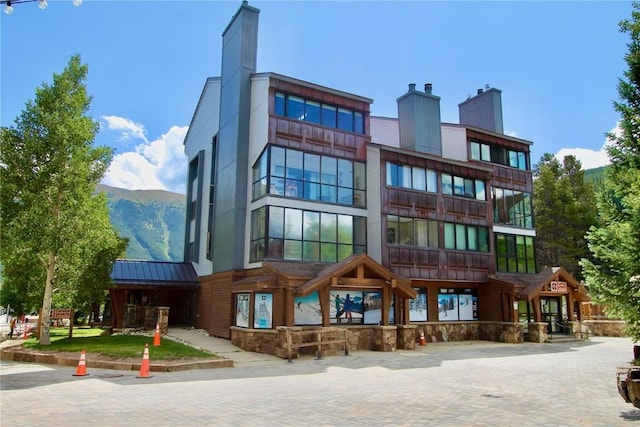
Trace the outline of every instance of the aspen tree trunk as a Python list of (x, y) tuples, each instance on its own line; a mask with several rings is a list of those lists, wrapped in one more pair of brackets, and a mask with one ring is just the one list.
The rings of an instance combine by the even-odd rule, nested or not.
[(55, 274), (55, 260), (56, 258), (54, 253), (50, 252), (48, 257), (47, 268), (47, 273), (44, 296), (43, 298), (40, 341), (39, 341), (41, 345), (50, 345), (50, 317), (53, 282)]

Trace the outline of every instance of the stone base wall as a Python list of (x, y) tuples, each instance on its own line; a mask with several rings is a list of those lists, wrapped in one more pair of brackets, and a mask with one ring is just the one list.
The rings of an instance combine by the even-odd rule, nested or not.
[(347, 351), (366, 350), (392, 352), (397, 349), (413, 350), (419, 342), (421, 333), (425, 333), (425, 342), (438, 342), (476, 340), (485, 340), (512, 343), (523, 343), (523, 329), (521, 324), (502, 322), (452, 322), (451, 323), (429, 322), (406, 325), (381, 326), (373, 325), (356, 325), (337, 327), (278, 327), (274, 330), (231, 327), (231, 342), (244, 350), (275, 355), (284, 358), (288, 358), (287, 333), (289, 333), (292, 345), (291, 357), (296, 358), (300, 355), (308, 354), (313, 355), (317, 354), (317, 346), (313, 345), (300, 347), (296, 345), (320, 341), (330, 343), (322, 345), (322, 356), (344, 355), (345, 350), (343, 340), (347, 340)]
[(278, 345), (278, 334), (276, 330), (266, 329), (250, 329), (235, 327), (231, 327), (231, 342), (236, 346), (248, 351), (259, 353), (273, 354), (281, 356), (277, 353)]
[(627, 324), (623, 321), (613, 320), (586, 320), (581, 323), (588, 329), (588, 335), (593, 336), (625, 337), (627, 336), (624, 330)]
[(484, 340), (511, 343), (520, 343), (524, 341), (523, 328), (521, 324), (508, 322), (489, 322), (474, 321), (470, 322), (458, 322), (452, 323), (432, 322), (418, 323), (411, 326), (416, 326), (415, 335), (415, 342), (419, 342), (420, 334), (424, 331), (426, 342), (433, 342), (467, 341), (472, 340)]

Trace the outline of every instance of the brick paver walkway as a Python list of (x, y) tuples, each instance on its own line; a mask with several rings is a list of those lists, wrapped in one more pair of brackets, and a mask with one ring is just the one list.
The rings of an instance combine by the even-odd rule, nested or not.
[(0, 410), (2, 426), (66, 425), (86, 425), (175, 426), (184, 425), (249, 426), (619, 426), (640, 425), (640, 411), (620, 399), (615, 384), (616, 368), (631, 360), (633, 343), (629, 339), (595, 337), (586, 342), (574, 343), (511, 345), (485, 342), (453, 345), (428, 344), (415, 350), (390, 353), (359, 352), (316, 360), (308, 356), (289, 364), (284, 360), (227, 368), (153, 374), (153, 378), (141, 379), (129, 371), (90, 370), (87, 377), (73, 377), (74, 368), (68, 367), (3, 362), (0, 366)]

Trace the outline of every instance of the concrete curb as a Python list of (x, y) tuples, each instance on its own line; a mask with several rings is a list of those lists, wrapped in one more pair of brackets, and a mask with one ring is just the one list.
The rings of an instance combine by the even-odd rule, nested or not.
[[(0, 353), (0, 360), (32, 363), (49, 364), (67, 366), (78, 366), (79, 357), (74, 359), (64, 356), (48, 353), (26, 352), (19, 349), (3, 349)], [(151, 363), (149, 369), (153, 372), (174, 372), (199, 369), (208, 369), (234, 367), (233, 360), (225, 358), (218, 358), (209, 360), (180, 362), (181, 361), (157, 362)], [(114, 361), (94, 360), (87, 358), (86, 363), (87, 368), (106, 369), (132, 371), (140, 370), (140, 363), (134, 363)]]

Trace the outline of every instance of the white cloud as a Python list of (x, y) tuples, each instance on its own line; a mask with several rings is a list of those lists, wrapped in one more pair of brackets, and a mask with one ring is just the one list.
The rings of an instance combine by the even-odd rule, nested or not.
[(603, 146), (599, 151), (582, 148), (564, 148), (558, 151), (555, 156), (561, 163), (565, 156), (572, 155), (576, 157), (581, 162), (583, 170), (597, 168), (609, 164), (608, 156)]
[[(183, 143), (188, 127), (172, 126), (167, 133), (162, 135), (159, 139), (149, 142), (145, 142), (135, 147), (133, 151), (115, 155), (106, 174), (102, 181), (105, 185), (132, 190), (145, 190), (158, 189), (185, 194), (187, 166), (188, 159), (183, 150)], [(126, 119), (122, 119), (124, 123), (134, 123)]]
[(119, 141), (129, 141), (134, 139), (138, 139), (147, 142), (146, 135), (146, 131), (144, 125), (136, 123), (129, 119), (116, 116), (100, 116), (100, 123), (101, 129), (112, 130), (120, 132)]
[[(602, 147), (600, 150), (594, 150), (582, 148), (564, 148), (558, 151), (555, 156), (558, 160), (562, 162), (564, 157), (568, 155), (573, 155), (581, 162), (583, 170), (596, 168), (604, 166), (610, 163), (606, 149), (607, 146), (611, 144), (611, 141), (606, 137)], [(617, 136), (620, 136), (622, 131), (618, 122), (618, 125), (609, 131)]]

